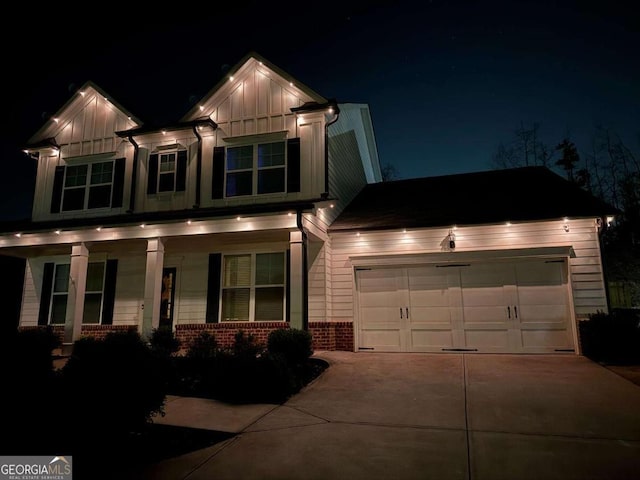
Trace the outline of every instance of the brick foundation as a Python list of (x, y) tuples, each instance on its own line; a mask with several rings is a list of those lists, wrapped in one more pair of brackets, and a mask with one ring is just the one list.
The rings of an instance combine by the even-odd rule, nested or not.
[[(266, 344), (270, 332), (275, 329), (289, 328), (289, 324), (282, 322), (235, 322), (233, 323), (186, 324), (176, 324), (176, 336), (181, 343), (182, 350), (186, 350), (193, 340), (205, 331), (215, 336), (218, 346), (229, 347), (233, 345), (236, 333), (240, 330), (252, 335), (258, 343)], [(309, 330), (313, 338), (313, 350), (336, 350), (353, 351), (353, 324), (349, 322), (310, 322)]]
[[(189, 324), (176, 324), (176, 338), (180, 341), (182, 350), (186, 350), (193, 340), (205, 331), (215, 336), (218, 345), (222, 347), (229, 347), (233, 346), (236, 333), (241, 330), (248, 334), (253, 335), (257, 343), (266, 344), (270, 332), (275, 329), (289, 328), (289, 324), (284, 322), (233, 322), (235, 323)], [(353, 323), (346, 321), (342, 322), (309, 322), (309, 330), (313, 338), (313, 350), (327, 350), (354, 351)], [(137, 331), (137, 325), (82, 325), (82, 337), (90, 336), (102, 340), (109, 332), (122, 332), (132, 330)], [(64, 335), (64, 325), (56, 325), (51, 327), (62, 343)], [(20, 327), (21, 330), (44, 328), (39, 326), (31, 326), (29, 327)]]

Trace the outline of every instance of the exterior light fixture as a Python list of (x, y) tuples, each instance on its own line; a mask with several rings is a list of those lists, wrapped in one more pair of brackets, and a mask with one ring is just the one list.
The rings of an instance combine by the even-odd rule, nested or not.
[(511, 222), (507, 221), (505, 225), (508, 227), (512, 225)]
[(140, 224), (140, 228), (145, 228), (146, 225), (144, 224)]
[(287, 216), (288, 214), (288, 216), (292, 216), (292, 212), (288, 212)]
[(59, 123), (59, 118), (55, 118), (54, 116), (53, 120), (55, 123)]
[(234, 79), (233, 75), (232, 77), (231, 75), (229, 78), (230, 81), (233, 81)]
[(240, 221), (241, 219), (240, 215), (239, 217), (238, 215), (236, 218), (237, 221)]
[(18, 238), (20, 238), (22, 234), (21, 233), (17, 233), (14, 235)]
[(61, 230), (55, 230), (55, 232), (53, 232), (57, 235), (60, 235), (61, 234)]
[(166, 130), (162, 130), (162, 134), (165, 135), (166, 135), (167, 131)]
[(102, 227), (101, 226), (97, 226), (99, 227), (96, 227), (96, 231), (99, 231), (97, 232), (101, 231)]
[(455, 233), (454, 235), (452, 228), (449, 232), (448, 237), (449, 248), (452, 250), (456, 248), (455, 239)]
[(200, 111), (204, 111), (204, 106), (202, 105), (199, 106)]
[(607, 216), (606, 219), (607, 226), (611, 226), (611, 225), (615, 219), (615, 217), (613, 216)]
[(81, 91), (78, 93), (83, 97), (85, 97), (86, 93), (87, 92)]
[(193, 224), (192, 223), (192, 222), (189, 218), (186, 223), (189, 225)]
[(359, 236), (361, 235), (360, 232), (356, 232), (356, 236), (360, 237)]

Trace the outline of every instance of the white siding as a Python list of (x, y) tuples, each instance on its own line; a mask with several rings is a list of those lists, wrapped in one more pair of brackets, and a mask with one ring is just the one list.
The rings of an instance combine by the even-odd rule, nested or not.
[(367, 182), (360, 150), (356, 128), (348, 117), (342, 117), (342, 113), (337, 122), (329, 127), (328, 153), (329, 157), (329, 191), (330, 197), (335, 199), (334, 208), (325, 210), (324, 220), (330, 224), (366, 184)]
[(180, 323), (204, 323), (206, 312), (206, 305), (208, 274), (208, 253), (198, 253), (196, 254), (186, 254), (183, 256), (176, 256), (172, 255), (165, 258), (165, 267), (176, 267), (176, 285), (175, 298), (174, 325)]
[[(564, 231), (564, 221), (551, 221), (504, 225), (462, 227), (455, 229), (456, 243), (455, 252), (562, 246), (572, 246), (576, 256), (570, 259), (570, 271), (574, 305), (576, 316), (584, 316), (599, 310), (607, 310), (602, 268), (600, 259), (599, 240), (594, 218), (569, 221), (569, 231)], [(371, 232), (363, 232), (358, 236), (356, 232), (331, 234), (331, 287), (332, 301), (331, 320), (353, 320), (354, 309), (353, 304), (354, 283), (353, 278), (353, 268), (349, 257), (356, 255), (398, 255), (398, 262), (402, 262), (401, 254), (431, 253), (447, 251), (449, 228), (433, 228), (406, 231)]]
[[(126, 210), (129, 202), (130, 183), (133, 153), (133, 147), (114, 132), (136, 127), (136, 125), (127, 115), (93, 89), (88, 88), (84, 96), (80, 95), (61, 113), (57, 123), (51, 119), (52, 124), (45, 130), (46, 136), (55, 138), (55, 142), (60, 146), (60, 151), (49, 155), (49, 149), (43, 150), (38, 161), (38, 166), (32, 216), (34, 221), (68, 218), (76, 218), (120, 214)], [(51, 214), (50, 210), (55, 166), (71, 162), (85, 163), (99, 157), (105, 160), (125, 157), (127, 161), (125, 177), (123, 208), (79, 211)]]
[[(27, 261), (25, 267), (23, 294), (20, 318), (19, 324), (22, 326), (34, 326), (38, 324), (39, 302), (40, 297), (39, 292), (41, 281), (37, 284), (34, 276), (32, 261)], [(42, 274), (40, 271), (40, 279)]]
[(326, 297), (327, 293), (326, 278), (326, 244), (319, 242), (309, 242), (309, 246), (308, 250), (310, 267), (309, 270), (308, 289), (309, 321), (326, 321)]
[(124, 255), (118, 256), (118, 267), (116, 281), (116, 286), (113, 323), (115, 325), (138, 325), (142, 317), (142, 308), (144, 297), (144, 290), (146, 259), (144, 254), (130, 255)]

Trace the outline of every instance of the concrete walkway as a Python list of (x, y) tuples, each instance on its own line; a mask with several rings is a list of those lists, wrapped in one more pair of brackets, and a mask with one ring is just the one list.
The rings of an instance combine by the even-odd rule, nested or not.
[(210, 401), (170, 398), (163, 422), (239, 433), (228, 441), (157, 464), (137, 477), (145, 479), (231, 480), (340, 479), (456, 479), (465, 480), (622, 479), (640, 478), (640, 387), (582, 356), (552, 355), (403, 354), (323, 352), (316, 355), (329, 361), (332, 366), (317, 380), (283, 405), (257, 405), (234, 407)]

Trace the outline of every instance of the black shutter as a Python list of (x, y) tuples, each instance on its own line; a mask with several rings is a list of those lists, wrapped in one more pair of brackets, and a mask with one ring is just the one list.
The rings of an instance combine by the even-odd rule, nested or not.
[(158, 154), (152, 154), (149, 156), (148, 167), (147, 190), (147, 194), (155, 194), (157, 191), (158, 165)]
[(291, 301), (290, 294), (290, 268), (291, 270), (290, 261), (290, 250), (286, 250), (286, 264), (285, 268), (286, 288), (286, 301), (285, 320), (290, 323), (290, 305)]
[(113, 182), (112, 193), (111, 208), (117, 208), (122, 207), (123, 203), (124, 182), (125, 172), (126, 158), (117, 158), (114, 162), (114, 175)]
[(111, 325), (113, 321), (114, 306), (115, 300), (115, 294), (117, 271), (118, 259), (111, 259), (106, 261), (105, 275), (103, 296), (102, 317), (102, 325)]
[(43, 278), (41, 291), (39, 312), (38, 319), (38, 325), (48, 325), (49, 313), (52, 290), (54, 271), (55, 264), (49, 262), (44, 264)]
[(186, 191), (187, 160), (187, 150), (180, 150), (177, 154), (176, 179), (176, 191)]
[(63, 189), (64, 182), (65, 166), (56, 166), (54, 176), (53, 190), (51, 204), (50, 209), (50, 213), (58, 213), (60, 212)]
[(206, 323), (218, 323), (218, 318), (220, 298), (220, 285), (221, 263), (222, 255), (219, 253), (209, 254), (208, 275), (207, 295), (206, 314)]
[(287, 140), (287, 192), (300, 192), (301, 175), (300, 154), (300, 138), (292, 138)]
[(212, 199), (220, 199), (224, 198), (224, 174), (225, 170), (224, 166), (225, 158), (225, 147), (214, 147), (212, 170)]

